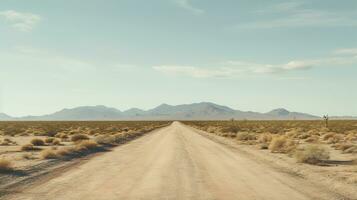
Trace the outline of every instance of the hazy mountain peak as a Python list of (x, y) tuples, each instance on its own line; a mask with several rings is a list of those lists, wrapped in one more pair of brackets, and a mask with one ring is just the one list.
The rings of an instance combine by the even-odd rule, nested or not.
[(4, 113), (0, 113), (0, 120), (8, 120), (12, 118), (12, 117)]
[(164, 103), (156, 107), (147, 111), (149, 113), (152, 115), (169, 115), (169, 114), (174, 112), (175, 108), (177, 108), (176, 106), (172, 106)]
[(268, 113), (268, 114), (272, 114), (282, 116), (291, 114), (289, 113), (291, 112), (283, 108), (277, 108), (279, 109), (275, 109), (269, 112)]
[(210, 102), (202, 102), (198, 104), (206, 105), (212, 107), (213, 107), (227, 111), (235, 111), (235, 110), (231, 108), (226, 106), (220, 105)]
[(161, 104), (155, 108), (164, 108), (173, 107), (171, 105), (164, 103)]
[(131, 117), (136, 116), (140, 116), (145, 114), (146, 112), (146, 111), (136, 108), (133, 108), (129, 109), (123, 112), (124, 115), (131, 116)]
[(103, 105), (97, 105), (94, 107), (99, 108), (109, 108)]

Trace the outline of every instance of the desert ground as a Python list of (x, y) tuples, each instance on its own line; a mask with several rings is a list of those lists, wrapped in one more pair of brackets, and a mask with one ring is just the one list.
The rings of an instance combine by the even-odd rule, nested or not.
[[(258, 148), (261, 144), (251, 138), (249, 143), (237, 140), (237, 136), (233, 137), (234, 130), (230, 132), (230, 137), (223, 137), (217, 133), (219, 128), (210, 125), (211, 129), (216, 129), (207, 132), (201, 129), (207, 129), (207, 123), (199, 122), (175, 122), (168, 126), (158, 128), (136, 139), (114, 147), (107, 151), (83, 158), (77, 162), (70, 162), (43, 175), (17, 183), (10, 187), (3, 187), (1, 199), (29, 200), (34, 199), (91, 199), (95, 200), (122, 199), (263, 199), (357, 199), (357, 187), (354, 181), (357, 173), (356, 167), (353, 163), (354, 154), (344, 154), (336, 152), (329, 156), (310, 163), (298, 162), (290, 155), (281, 151), (271, 154), (271, 147), (264, 149)], [(343, 179), (341, 174), (349, 175)]]

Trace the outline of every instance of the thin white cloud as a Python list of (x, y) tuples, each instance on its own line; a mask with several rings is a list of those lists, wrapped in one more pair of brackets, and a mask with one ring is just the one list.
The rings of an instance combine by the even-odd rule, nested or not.
[(97, 60), (85, 59), (67, 55), (62, 52), (58, 52), (47, 49), (36, 48), (29, 46), (16, 46), (9, 49), (0, 49), (0, 81), (2, 75), (6, 75), (6, 72), (13, 71), (11, 72), (21, 73), (25, 71), (36, 71), (40, 73), (44, 73), (52, 77), (61, 78), (74, 75), (83, 76), (90, 74), (96, 74), (105, 71), (109, 71), (114, 74), (119, 74), (122, 72), (127, 72), (137, 70), (138, 66), (126, 64), (118, 61), (109, 62)]
[(274, 73), (286, 71), (299, 70), (303, 70), (310, 69), (313, 65), (313, 61), (312, 61), (293, 60), (285, 64), (265, 64), (255, 63), (240, 61), (228, 61), (222, 64), (229, 66), (232, 66), (241, 68), (245, 68), (249, 69), (245, 72), (262, 73)]
[(191, 12), (197, 15), (201, 15), (201, 14), (205, 13), (205, 11), (201, 9), (195, 7), (191, 4), (190, 0), (175, 0), (175, 3), (182, 8)]
[(285, 12), (289, 12), (293, 11), (297, 9), (303, 5), (303, 2), (285, 2), (277, 4), (276, 4), (266, 7), (263, 9), (253, 11), (254, 14), (267, 14), (276, 13)]
[(54, 77), (63, 77), (72, 74), (86, 72), (94, 72), (96, 66), (93, 64), (84, 60), (67, 56), (57, 52), (52, 52), (44, 49), (40, 49), (29, 47), (19, 46), (13, 48), (6, 51), (0, 51), (0, 67), (1, 71), (5, 72), (12, 71), (21, 73), (25, 71), (36, 71), (47, 74)]
[(224, 78), (229, 77), (234, 73), (233, 69), (225, 68), (219, 68), (215, 69), (213, 68), (209, 69), (201, 68), (193, 66), (189, 66), (169, 65), (166, 65), (162, 66), (154, 66), (153, 69), (160, 72), (167, 74), (180, 75), (188, 76), (196, 78), (214, 78), (212, 77), (219, 78)]
[(18, 12), (13, 10), (7, 10), (5, 11), (1, 11), (0, 13), (0, 17), (3, 18), (11, 24), (11, 26), (17, 30), (25, 32), (31, 31), (41, 20), (41, 18), (40, 16), (35, 14), (29, 13)]
[[(153, 69), (162, 73), (174, 75), (178, 75), (187, 76), (195, 78), (233, 78), (238, 77), (244, 75), (256, 75), (279, 74), (297, 71), (309, 70), (315, 67), (332, 66), (340, 66), (349, 65), (357, 63), (357, 54), (353, 54), (348, 56), (345, 55), (341, 56), (327, 57), (318, 59), (302, 60), (293, 60), (289, 62), (282, 64), (265, 64), (249, 62), (241, 61), (229, 61), (221, 63), (219, 67), (206, 67), (188, 66), (170, 65), (154, 66)], [(350, 53), (350, 51), (341, 51), (344, 52)]]
[(356, 55), (357, 57), (357, 48), (348, 48), (344, 49), (339, 49), (334, 52), (335, 54), (340, 55)]
[[(311, 27), (350, 27), (357, 26), (357, 17), (355, 13), (351, 13), (345, 12), (343, 13), (327, 11), (315, 9), (309, 9), (305, 8), (303, 2), (287, 2), (275, 5), (270, 7), (265, 10), (258, 10), (256, 13), (263, 15), (265, 20), (260, 20), (251, 22), (243, 23), (237, 26), (237, 28), (250, 29), (257, 29), (280, 28), (288, 28)], [(280, 17), (276, 17), (278, 13)]]
[(287, 70), (301, 70), (310, 69), (313, 65), (313, 63), (312, 62), (300, 61), (292, 61), (286, 64), (287, 65), (282, 66), (282, 69)]
[(284, 3), (277, 4), (272, 6), (271, 10), (274, 11), (289, 11), (294, 10), (298, 8), (302, 5), (304, 4), (301, 2), (282, 2)]
[(300, 77), (290, 76), (292, 77), (286, 76), (288, 77), (280, 77), (275, 80), (306, 80), (311, 78), (308, 77)]

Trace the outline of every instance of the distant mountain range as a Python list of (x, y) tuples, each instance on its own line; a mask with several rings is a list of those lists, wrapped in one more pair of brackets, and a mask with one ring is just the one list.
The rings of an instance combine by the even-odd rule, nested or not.
[(0, 113), (0, 120), (9, 120), (14, 119), (8, 115), (4, 114), (5, 113)]
[(27, 121), (42, 120), (46, 121), (53, 120), (63, 121), (66, 120), (70, 121), (99, 120), (227, 120), (233, 118), (239, 120), (245, 119), (252, 120), (291, 120), (295, 119), (300, 120), (309, 120), (320, 119), (320, 117), (308, 114), (296, 112), (291, 112), (282, 108), (276, 109), (266, 113), (236, 110), (228, 107), (207, 102), (200, 103), (187, 104), (172, 106), (174, 105), (163, 104), (149, 110), (142, 110), (137, 108), (133, 108), (125, 111), (121, 111), (115, 108), (112, 108), (100, 105), (96, 106), (85, 106), (62, 110), (51, 114), (40, 116), (12, 117), (3, 113), (0, 113), (0, 121), (20, 120)]

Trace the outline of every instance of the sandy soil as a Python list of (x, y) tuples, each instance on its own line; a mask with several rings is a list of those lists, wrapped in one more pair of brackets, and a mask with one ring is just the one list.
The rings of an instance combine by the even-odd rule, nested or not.
[(22, 190), (3, 199), (24, 200), (63, 200), (77, 200), (146, 199), (238, 199), (242, 200), (263, 199), (275, 200), (316, 199), (348, 199), (314, 183), (302, 178), (276, 169), (256, 159), (252, 159), (248, 154), (243, 154), (236, 149), (209, 139), (199, 134), (193, 129), (176, 122), (171, 125), (116, 148), (112, 151), (93, 158), (83, 164), (63, 173), (41, 181), (35, 181)]
[[(46, 163), (50, 161), (48, 160), (41, 159), (40, 154), (41, 150), (54, 148), (62, 148), (70, 146), (75, 146), (70, 142), (61, 142), (61, 145), (55, 145), (37, 146), (40, 150), (36, 151), (23, 151), (21, 150), (21, 146), (26, 144), (30, 144), (30, 141), (35, 138), (38, 138), (43, 140), (47, 138), (48, 137), (42, 136), (20, 136), (6, 137), (0, 136), (0, 140), (6, 138), (10, 139), (12, 141), (16, 142), (16, 145), (0, 145), (0, 159), (3, 159), (10, 160), (16, 168), (16, 169), (21, 170), (31, 169), (34, 166)], [(24, 156), (26, 155), (30, 157), (29, 159), (25, 159)]]

